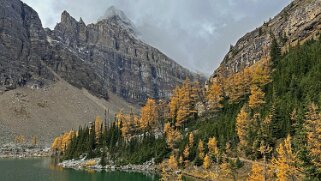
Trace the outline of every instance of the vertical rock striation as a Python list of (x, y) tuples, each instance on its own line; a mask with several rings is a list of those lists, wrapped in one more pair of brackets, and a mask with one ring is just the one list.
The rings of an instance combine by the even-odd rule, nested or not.
[(218, 68), (211, 77), (210, 80), (217, 76), (227, 77), (242, 70), (246, 67), (253, 65), (255, 62), (259, 61), (264, 57), (269, 57), (270, 48), (273, 38), (276, 38), (281, 46), (293, 46), (300, 42), (317, 35), (321, 30), (321, 0), (296, 0), (292, 2), (277, 15), (252, 32), (248, 33), (237, 41), (236, 45), (231, 48)]
[(17, 0), (0, 0), (0, 65), (0, 90), (4, 91), (27, 85), (34, 86), (39, 86), (55, 80), (53, 73), (57, 75), (76, 87), (88, 89), (91, 93), (99, 97), (108, 98), (108, 92), (112, 92), (120, 96), (130, 102), (143, 103), (147, 97), (160, 98), (167, 98), (173, 88), (187, 78), (195, 80), (197, 76), (176, 63), (158, 50), (144, 43), (138, 38), (136, 29), (124, 13), (112, 6), (97, 23), (86, 25), (81, 18), (78, 22), (68, 12), (64, 11), (61, 16), (61, 21), (53, 30), (47, 29), (43, 29), (41, 22), (36, 12), (25, 4)]

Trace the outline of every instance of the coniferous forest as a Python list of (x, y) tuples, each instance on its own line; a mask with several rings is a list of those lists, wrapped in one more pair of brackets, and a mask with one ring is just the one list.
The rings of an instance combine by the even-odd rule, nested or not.
[(273, 39), (270, 55), (253, 65), (227, 78), (219, 78), (205, 86), (187, 80), (173, 91), (169, 100), (158, 100), (148, 99), (140, 114), (120, 112), (113, 118), (105, 117), (103, 121), (99, 116), (89, 125), (80, 127), (77, 131), (70, 131), (56, 138), (51, 148), (64, 160), (86, 158), (101, 158), (100, 164), (104, 166), (112, 161), (115, 165), (136, 164), (141, 164), (152, 159), (160, 165), (163, 178), (179, 169), (183, 173), (205, 179), (214, 180), (218, 178), (257, 180), (319, 180), (321, 176), (321, 77), (321, 37), (317, 40), (309, 40), (286, 49), (280, 47), (280, 40)]

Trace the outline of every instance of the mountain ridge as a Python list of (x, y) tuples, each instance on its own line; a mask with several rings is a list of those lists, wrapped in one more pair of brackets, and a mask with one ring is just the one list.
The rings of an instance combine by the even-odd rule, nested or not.
[(214, 72), (209, 79), (209, 82), (215, 81), (215, 77), (228, 77), (236, 73), (241, 71), (245, 68), (250, 66), (264, 58), (269, 56), (269, 51), (273, 38), (277, 39), (279, 46), (286, 48), (287, 47), (296, 45), (299, 42), (303, 43), (305, 39), (315, 37), (317, 33), (321, 31), (321, 9), (319, 8), (321, 5), (321, 0), (295, 0), (285, 7), (282, 11), (259, 27), (252, 31), (246, 34), (238, 40), (234, 46), (231, 46), (229, 51), (225, 56), (219, 67)]
[[(27, 130), (39, 137), (40, 141), (47, 142), (58, 130), (49, 127), (46, 135), (38, 135), (37, 129), (43, 125), (53, 122), (55, 118), (48, 109), (60, 115), (59, 124), (64, 125), (66, 129), (74, 129), (85, 122), (98, 115), (104, 115), (101, 104), (109, 108), (111, 116), (123, 108), (126, 112), (132, 109), (136, 113), (139, 107), (148, 97), (168, 99), (173, 87), (179, 84), (186, 78), (195, 79), (196, 75), (181, 66), (156, 49), (146, 44), (132, 36), (113, 19), (104, 20), (94, 24), (86, 25), (81, 18), (78, 23), (67, 11), (62, 12), (61, 22), (52, 30), (43, 27), (37, 12), (26, 4), (18, 0), (0, 0), (0, 95), (2, 104), (11, 110), (1, 109), (0, 114), (0, 123), (6, 123), (10, 127), (1, 127), (0, 131), (4, 131), (5, 135), (1, 135), (1, 143), (5, 137), (13, 139), (14, 135), (27, 134)], [(57, 97), (57, 101), (51, 106), (38, 110), (36, 97), (43, 97), (42, 91)], [(21, 91), (26, 92), (24, 96), (31, 98), (22, 108), (13, 103), (11, 99), (5, 97), (10, 94), (15, 99), (15, 91), (20, 95)], [(74, 95), (79, 96), (81, 106), (67, 106), (66, 102)], [(15, 110), (19, 112), (20, 108), (25, 115), (19, 117)], [(66, 110), (58, 109), (59, 105), (65, 105)], [(92, 111), (87, 113), (83, 111), (89, 107)], [(98, 99), (98, 103), (87, 97)], [(81, 114), (87, 120), (80, 120)], [(70, 88), (68, 92), (64, 93), (66, 88)], [(35, 113), (43, 115), (37, 117)], [(54, 99), (49, 97), (47, 101)]]

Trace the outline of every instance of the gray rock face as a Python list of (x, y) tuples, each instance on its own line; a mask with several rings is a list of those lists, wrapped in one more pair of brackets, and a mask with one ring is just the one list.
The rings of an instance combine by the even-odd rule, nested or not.
[(11, 0), (1, 0), (0, 11), (0, 91), (10, 90), (15, 88), (18, 86), (23, 86), (29, 84), (35, 84), (40, 85), (49, 80), (52, 80), (53, 76), (44, 68), (39, 60), (46, 54), (47, 46), (45, 30), (44, 32), (41, 22), (36, 12), (26, 5), (19, 1)]
[(230, 50), (219, 67), (214, 73), (210, 80), (217, 76), (227, 77), (237, 72), (238, 72), (260, 60), (264, 57), (269, 57), (270, 48), (272, 40), (271, 33), (279, 41), (280, 46), (295, 46), (298, 42), (303, 41), (314, 36), (319, 32), (321, 32), (321, 0), (295, 0), (280, 13), (272, 19), (265, 23), (260, 27), (241, 38)]
[(108, 16), (94, 24), (87, 25), (80, 19), (78, 22), (65, 11), (61, 14), (61, 22), (52, 30), (42, 28), (41, 22), (36, 12), (32, 9), (18, 0), (0, 0), (0, 65), (0, 90), (8, 90), (16, 88), (17, 86), (32, 85), (36, 83), (40, 85), (54, 80), (54, 73), (71, 84), (80, 88), (85, 88), (95, 95), (101, 97), (107, 98), (108, 92), (113, 92), (130, 102), (143, 103), (147, 97), (158, 98), (165, 98), (169, 96), (172, 89), (177, 85), (187, 78), (194, 80), (197, 76), (176, 63), (158, 50), (142, 42), (136, 35), (135, 29), (129, 20), (125, 18), (123, 13), (116, 11), (114, 7), (112, 13), (107, 13)]

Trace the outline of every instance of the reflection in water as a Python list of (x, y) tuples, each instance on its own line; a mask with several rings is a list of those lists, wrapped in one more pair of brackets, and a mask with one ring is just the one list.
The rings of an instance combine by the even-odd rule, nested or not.
[(58, 165), (59, 162), (57, 158), (52, 158), (50, 159), (43, 159), (42, 164), (43, 162), (43, 167), (47, 166), (48, 165), (49, 165), (49, 169), (52, 170), (63, 171), (64, 168)]
[(84, 170), (86, 171), (86, 172), (90, 174), (94, 174), (95, 172), (95, 170), (88, 168)]
[(57, 160), (47, 158), (43, 159), (0, 159), (0, 166), (1, 176), (0, 180), (3, 181), (41, 181), (84, 181), (82, 180), (91, 181), (113, 180), (122, 181), (150, 181), (159, 180), (159, 178), (153, 174), (145, 173), (130, 172), (112, 171), (104, 171), (84, 170), (77, 171), (72, 169), (64, 169), (57, 165)]

